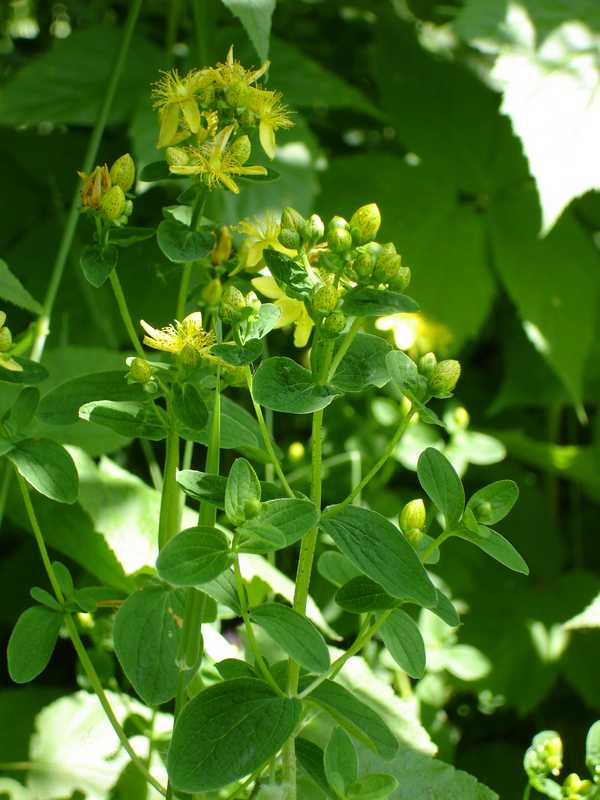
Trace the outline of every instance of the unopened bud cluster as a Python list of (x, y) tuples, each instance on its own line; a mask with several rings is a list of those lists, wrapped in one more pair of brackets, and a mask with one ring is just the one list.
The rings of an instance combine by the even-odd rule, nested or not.
[(445, 398), (450, 397), (460, 377), (461, 371), (460, 363), (456, 360), (452, 359), (443, 360), (438, 362), (434, 353), (430, 352), (422, 356), (419, 360), (417, 365), (419, 372), (428, 382), (428, 396), (436, 398)]
[(563, 761), (563, 747), (561, 738), (555, 731), (545, 731), (535, 736), (531, 745), (525, 754), (524, 767), (529, 776), (536, 777), (544, 776), (551, 774), (555, 776), (559, 775)]
[(97, 213), (105, 220), (116, 225), (126, 225), (133, 210), (133, 203), (127, 196), (127, 192), (132, 188), (135, 177), (135, 164), (130, 154), (125, 154), (116, 160), (109, 170), (106, 164), (102, 166), (96, 166), (89, 175), (82, 172), (78, 173), (83, 181), (81, 195), (83, 210)]
[(144, 359), (139, 357), (130, 357), (126, 359), (126, 363), (129, 369), (126, 375), (126, 379), (129, 384), (139, 384), (143, 386), (144, 390), (150, 393), (155, 393), (158, 389), (158, 383), (154, 375), (154, 368), (151, 363)]
[(13, 345), (13, 339), (11, 330), (5, 324), (7, 316), (5, 312), (0, 311), (0, 367), (14, 372), (22, 371), (21, 365), (8, 355)]
[(594, 786), (591, 780), (585, 779), (581, 780), (576, 773), (570, 773), (565, 779), (561, 788), (562, 796), (567, 800), (583, 800), (591, 796)]

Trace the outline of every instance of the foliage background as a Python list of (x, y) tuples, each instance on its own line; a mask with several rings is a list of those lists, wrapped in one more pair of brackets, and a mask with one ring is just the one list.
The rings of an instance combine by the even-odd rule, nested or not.
[[(413, 271), (412, 291), (427, 318), (415, 335), (401, 325), (382, 335), (406, 337), (414, 350), (461, 358), (463, 373), (458, 398), (471, 414), (470, 430), (488, 432), (506, 448), (506, 460), (491, 467), (477, 465), (480, 443), (454, 443), (455, 457), (472, 461), (466, 484), (512, 476), (521, 485), (521, 499), (503, 531), (520, 549), (532, 569), (529, 579), (506, 571), (460, 542), (453, 542), (437, 571), (467, 609), (458, 639), (481, 650), (490, 668), (478, 681), (464, 681), (444, 670), (422, 695), (422, 719), (444, 759), (467, 770), (509, 800), (522, 790), (521, 756), (537, 729), (556, 728), (567, 742), (566, 769), (582, 772), (584, 732), (600, 713), (600, 603), (578, 618), (600, 591), (596, 520), (600, 495), (600, 433), (596, 413), (600, 379), (597, 327), (600, 209), (598, 193), (600, 113), (594, 85), (600, 78), (600, 12), (594, 0), (523, 0), (518, 6), (502, 0), (306, 2), (279, 0), (272, 21), (270, 82), (295, 110), (296, 128), (283, 133), (275, 165), (282, 179), (264, 186), (248, 184), (239, 198), (224, 194), (209, 213), (234, 222), (251, 213), (292, 204), (302, 212), (349, 215), (358, 206), (376, 199), (383, 215), (383, 239), (393, 239)], [(4, 3), (1, 10), (0, 169), (2, 184), (0, 255), (34, 298), (43, 298), (75, 179), (118, 41), (127, 3), (73, 0), (65, 3)], [(118, 436), (78, 422), (61, 441), (80, 447), (81, 501), (74, 508), (38, 502), (52, 545), (75, 570), (127, 586), (126, 573), (144, 563), (155, 506), (142, 453)], [(130, 149), (139, 166), (156, 160), (154, 119), (148, 89), (175, 43), (175, 64), (194, 63), (197, 53), (191, 12), (184, 2), (146, 1), (99, 155), (103, 163)], [(45, 361), (55, 383), (83, 372), (120, 367), (128, 344), (107, 289), (93, 291), (80, 274), (77, 255), (89, 234), (82, 221), (59, 296)], [(75, 662), (65, 643), (42, 680), (26, 690), (11, 687), (3, 662), (0, 668), (0, 761), (25, 760), (33, 715), (51, 699), (73, 690)], [(45, 583), (16, 495), (10, 495), (0, 542), (0, 637), (5, 641), (33, 583)], [(167, 322), (176, 299), (179, 266), (165, 262), (153, 240), (130, 248), (120, 274), (135, 317)], [(327, 422), (329, 452), (347, 451), (368, 466), (376, 442), (385, 443), (393, 422), (391, 404), (380, 394), (340, 403)], [(243, 64), (260, 60), (241, 26), (225, 6), (207, 2), (205, 60), (221, 60), (232, 41)], [(412, 473), (391, 468), (368, 489), (367, 502), (391, 517), (416, 490)], [(167, 183), (146, 189), (136, 203), (136, 225), (155, 224), (163, 204), (176, 201), (177, 189)], [(330, 469), (325, 502), (342, 497), (348, 481), (348, 464)], [(302, 417), (279, 423), (282, 448), (309, 435)], [(9, 306), (9, 325), (18, 332), (31, 321), (30, 311)], [(317, 576), (312, 592), (326, 609), (332, 586)], [(292, 352), (291, 337), (283, 332), (275, 341), (280, 353)], [(180, 11), (178, 35), (170, 38), (167, 18)], [(15, 395), (3, 384), (0, 409), (7, 409)], [(259, 49), (266, 46), (268, 29), (255, 33)], [(291, 574), (292, 563), (279, 563), (280, 570)], [(343, 635), (344, 618), (334, 624)]]

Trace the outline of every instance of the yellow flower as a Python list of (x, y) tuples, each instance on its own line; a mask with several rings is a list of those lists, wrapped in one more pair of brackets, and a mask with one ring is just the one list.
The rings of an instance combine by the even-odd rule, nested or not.
[(153, 85), (153, 95), (156, 99), (154, 107), (159, 109), (161, 125), (157, 147), (161, 148), (181, 141), (182, 136), (178, 134), (182, 117), (186, 131), (183, 138), (190, 133), (198, 134), (201, 124), (201, 117), (197, 95), (199, 91), (210, 87), (213, 81), (211, 70), (194, 70), (181, 77), (176, 69), (163, 73), (161, 79)]
[(275, 149), (276, 145), (275, 136), (275, 132), (279, 129), (288, 129), (294, 126), (285, 106), (280, 103), (280, 94), (274, 94), (263, 105), (258, 111), (259, 119), (259, 137), (261, 145), (264, 151), (271, 160), (275, 157)]
[(8, 355), (6, 353), (12, 348), (12, 335), (10, 329), (5, 326), (6, 318), (6, 313), (0, 310), (0, 367), (11, 371), (18, 372), (23, 370), (22, 366)]
[(254, 83), (266, 73), (270, 66), (270, 62), (266, 61), (261, 67), (256, 70), (247, 70), (238, 62), (234, 60), (233, 53), (233, 44), (229, 50), (225, 62), (219, 64), (211, 70), (214, 81), (217, 86), (223, 89), (236, 88), (240, 91)]
[(210, 141), (198, 147), (192, 147), (188, 148), (191, 163), (183, 165), (170, 165), (170, 171), (175, 174), (190, 175), (199, 175), (204, 183), (211, 189), (221, 185), (225, 187), (235, 194), (239, 193), (239, 187), (232, 176), (245, 175), (264, 175), (268, 172), (264, 167), (257, 165), (245, 167), (244, 164), (249, 155), (248, 149), (237, 144), (248, 137), (240, 137), (229, 146), (227, 145), (235, 126), (231, 125), (223, 129)]
[(158, 330), (141, 319), (140, 324), (147, 334), (143, 340), (144, 344), (152, 348), (180, 356), (183, 362), (190, 365), (195, 364), (201, 358), (209, 357), (209, 352), (215, 341), (214, 333), (205, 331), (202, 325), (202, 312), (193, 312), (181, 322), (175, 320), (174, 324)]
[(235, 228), (247, 237), (248, 247), (245, 254), (244, 268), (251, 269), (261, 262), (264, 250), (270, 248), (278, 251), (290, 257), (295, 255), (296, 251), (284, 247), (279, 241), (278, 237), (281, 229), (274, 212), (268, 211), (262, 215), (253, 219), (242, 220)]
[(294, 345), (299, 348), (305, 347), (308, 342), (314, 323), (307, 311), (303, 302), (289, 297), (285, 293), (271, 276), (260, 276), (251, 281), (255, 288), (268, 298), (275, 301), (275, 305), (280, 309), (281, 315), (275, 327), (279, 328), (294, 324)]

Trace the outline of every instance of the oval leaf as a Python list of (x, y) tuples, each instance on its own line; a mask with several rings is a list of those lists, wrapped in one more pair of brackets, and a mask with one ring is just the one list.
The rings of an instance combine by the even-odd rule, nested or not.
[(453, 533), (453, 534), (470, 542), (478, 547), (491, 557), (508, 568), (512, 570), (525, 575), (529, 575), (529, 569), (526, 562), (510, 542), (500, 534), (492, 529), (482, 525), (479, 525), (480, 534), (477, 534), (463, 527)]
[(390, 596), (380, 585), (366, 576), (361, 575), (353, 578), (339, 589), (334, 598), (336, 603), (342, 608), (350, 612), (359, 614), (377, 610), (392, 609), (398, 605), (398, 599)]
[(102, 247), (98, 245), (92, 245), (86, 247), (83, 251), (80, 260), (80, 266), (87, 281), (96, 288), (101, 287), (105, 282), (117, 264), (118, 260), (118, 251), (116, 247), (110, 245)]
[(347, 786), (355, 782), (358, 776), (358, 759), (354, 745), (348, 734), (340, 727), (335, 727), (324, 752), (324, 770), (329, 783), (338, 792), (343, 795)]
[(156, 562), (157, 571), (162, 579), (176, 586), (197, 586), (211, 581), (227, 569), (231, 563), (231, 559), (227, 537), (221, 532), (213, 528), (203, 526), (186, 529), (171, 539), (161, 551)]
[(399, 531), (384, 517), (371, 510), (350, 506), (343, 509), (334, 516), (322, 518), (320, 525), (323, 532), (331, 536), (340, 550), (363, 573), (378, 583), (390, 594), (394, 597), (412, 601), (426, 607), (434, 606), (437, 601), (436, 589), (431, 582), (418, 556)]
[(210, 254), (214, 243), (213, 233), (206, 230), (196, 231), (191, 230), (188, 226), (172, 217), (161, 221), (158, 227), (157, 234), (158, 245), (166, 258), (175, 263), (185, 263), (194, 261), (204, 258)]
[(26, 439), (17, 443), (6, 455), (26, 481), (37, 491), (49, 498), (58, 502), (71, 504), (76, 502), (79, 490), (77, 470), (72, 458), (66, 449), (52, 440), (42, 439)]
[(246, 518), (246, 507), (248, 503), (259, 503), (261, 498), (261, 488), (259, 480), (251, 464), (245, 458), (238, 458), (234, 462), (230, 470), (226, 485), (225, 502), (225, 512), (230, 521), (236, 526), (242, 524)]
[(326, 671), (330, 665), (330, 661), (328, 649), (322, 635), (308, 619), (289, 607), (278, 603), (267, 603), (252, 610), (251, 615), (252, 622), (262, 627), (271, 638), (290, 656), (301, 666), (312, 672), (321, 673)]
[(168, 773), (174, 788), (184, 792), (202, 792), (216, 790), (251, 773), (276, 754), (293, 732), (300, 717), (301, 704), (298, 700), (277, 695), (262, 681), (251, 678), (237, 678), (209, 687), (191, 700), (184, 708), (176, 723), (168, 756)]
[(411, 297), (388, 290), (372, 288), (355, 288), (347, 292), (343, 300), (343, 310), (347, 315), (360, 317), (369, 316), (381, 316), (389, 314), (419, 311), (419, 306)]
[[(357, 334), (338, 367), (331, 381), (331, 385), (343, 392), (360, 392), (372, 386), (381, 388), (390, 380), (386, 363), (386, 355), (391, 351), (391, 345), (383, 338), (369, 334)], [(339, 350), (344, 337), (339, 337), (336, 341), (335, 351)]]
[(84, 420), (98, 424), (108, 428), (123, 436), (132, 438), (137, 437), (157, 441), (166, 438), (168, 432), (166, 420), (163, 419), (165, 413), (157, 407), (155, 412), (148, 403), (141, 403), (129, 401), (122, 402), (106, 400), (99, 400), (84, 404), (79, 410), (79, 417)]
[(380, 631), (384, 644), (398, 665), (410, 676), (414, 678), (422, 678), (425, 672), (426, 661), (425, 648), (418, 626), (408, 614), (400, 609), (395, 609), (381, 626)]
[[(510, 511), (518, 499), (519, 491), (517, 484), (511, 480), (499, 480), (484, 487), (476, 492), (468, 502), (467, 507), (472, 510), (477, 518), (486, 525), (492, 525), (502, 520)], [(486, 505), (484, 519), (478, 510), (484, 502)]]
[(329, 388), (315, 383), (312, 373), (288, 357), (273, 357), (262, 362), (256, 372), (254, 380), (254, 393), (256, 401), (265, 407), (276, 411), (297, 414), (303, 414), (312, 413), (329, 405), (337, 394)]
[(398, 782), (394, 775), (375, 773), (363, 776), (348, 788), (347, 793), (347, 800), (386, 800), (398, 786)]
[(10, 637), (7, 650), (8, 668), (11, 679), (16, 683), (26, 683), (34, 679), (43, 672), (49, 662), (53, 652), (63, 620), (62, 614), (41, 606), (36, 606), (28, 609), (20, 615)]
[(0, 366), (0, 381), (9, 383), (27, 385), (32, 385), (40, 383), (48, 377), (48, 372), (43, 366), (38, 363), (22, 357), (15, 356), (11, 359), (20, 366), (21, 370), (12, 370)]
[(439, 511), (444, 515), (446, 529), (453, 529), (458, 525), (463, 514), (465, 503), (465, 497), (462, 482), (449, 461), (443, 454), (434, 448), (425, 449), (419, 458), (417, 466), (417, 474), (422, 487)]

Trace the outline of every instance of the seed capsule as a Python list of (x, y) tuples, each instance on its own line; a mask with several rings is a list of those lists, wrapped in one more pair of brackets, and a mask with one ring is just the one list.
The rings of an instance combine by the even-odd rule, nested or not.
[(322, 315), (327, 315), (334, 311), (337, 305), (338, 299), (338, 293), (335, 287), (331, 285), (325, 285), (317, 289), (313, 296), (313, 300), (312, 302), (314, 311)]
[(126, 198), (123, 189), (118, 185), (116, 186), (112, 186), (104, 196), (101, 203), (101, 210), (106, 217), (110, 220), (116, 220), (121, 217), (125, 209), (126, 203)]
[(460, 364), (457, 360), (449, 359), (440, 362), (436, 365), (432, 373), (429, 384), (429, 388), (433, 396), (438, 397), (444, 397), (449, 395), (454, 389), (460, 376), (461, 370)]
[(375, 238), (381, 224), (381, 217), (379, 209), (375, 203), (371, 203), (360, 207), (352, 216), (349, 223), (350, 232), (355, 245), (363, 245)]
[(328, 316), (327, 316), (323, 323), (323, 329), (331, 336), (336, 336), (344, 330), (346, 322), (346, 318), (342, 311), (335, 311)]
[(116, 160), (111, 167), (110, 172), (110, 178), (113, 186), (115, 185), (120, 186), (125, 193), (132, 187), (135, 177), (135, 163), (129, 152)]

